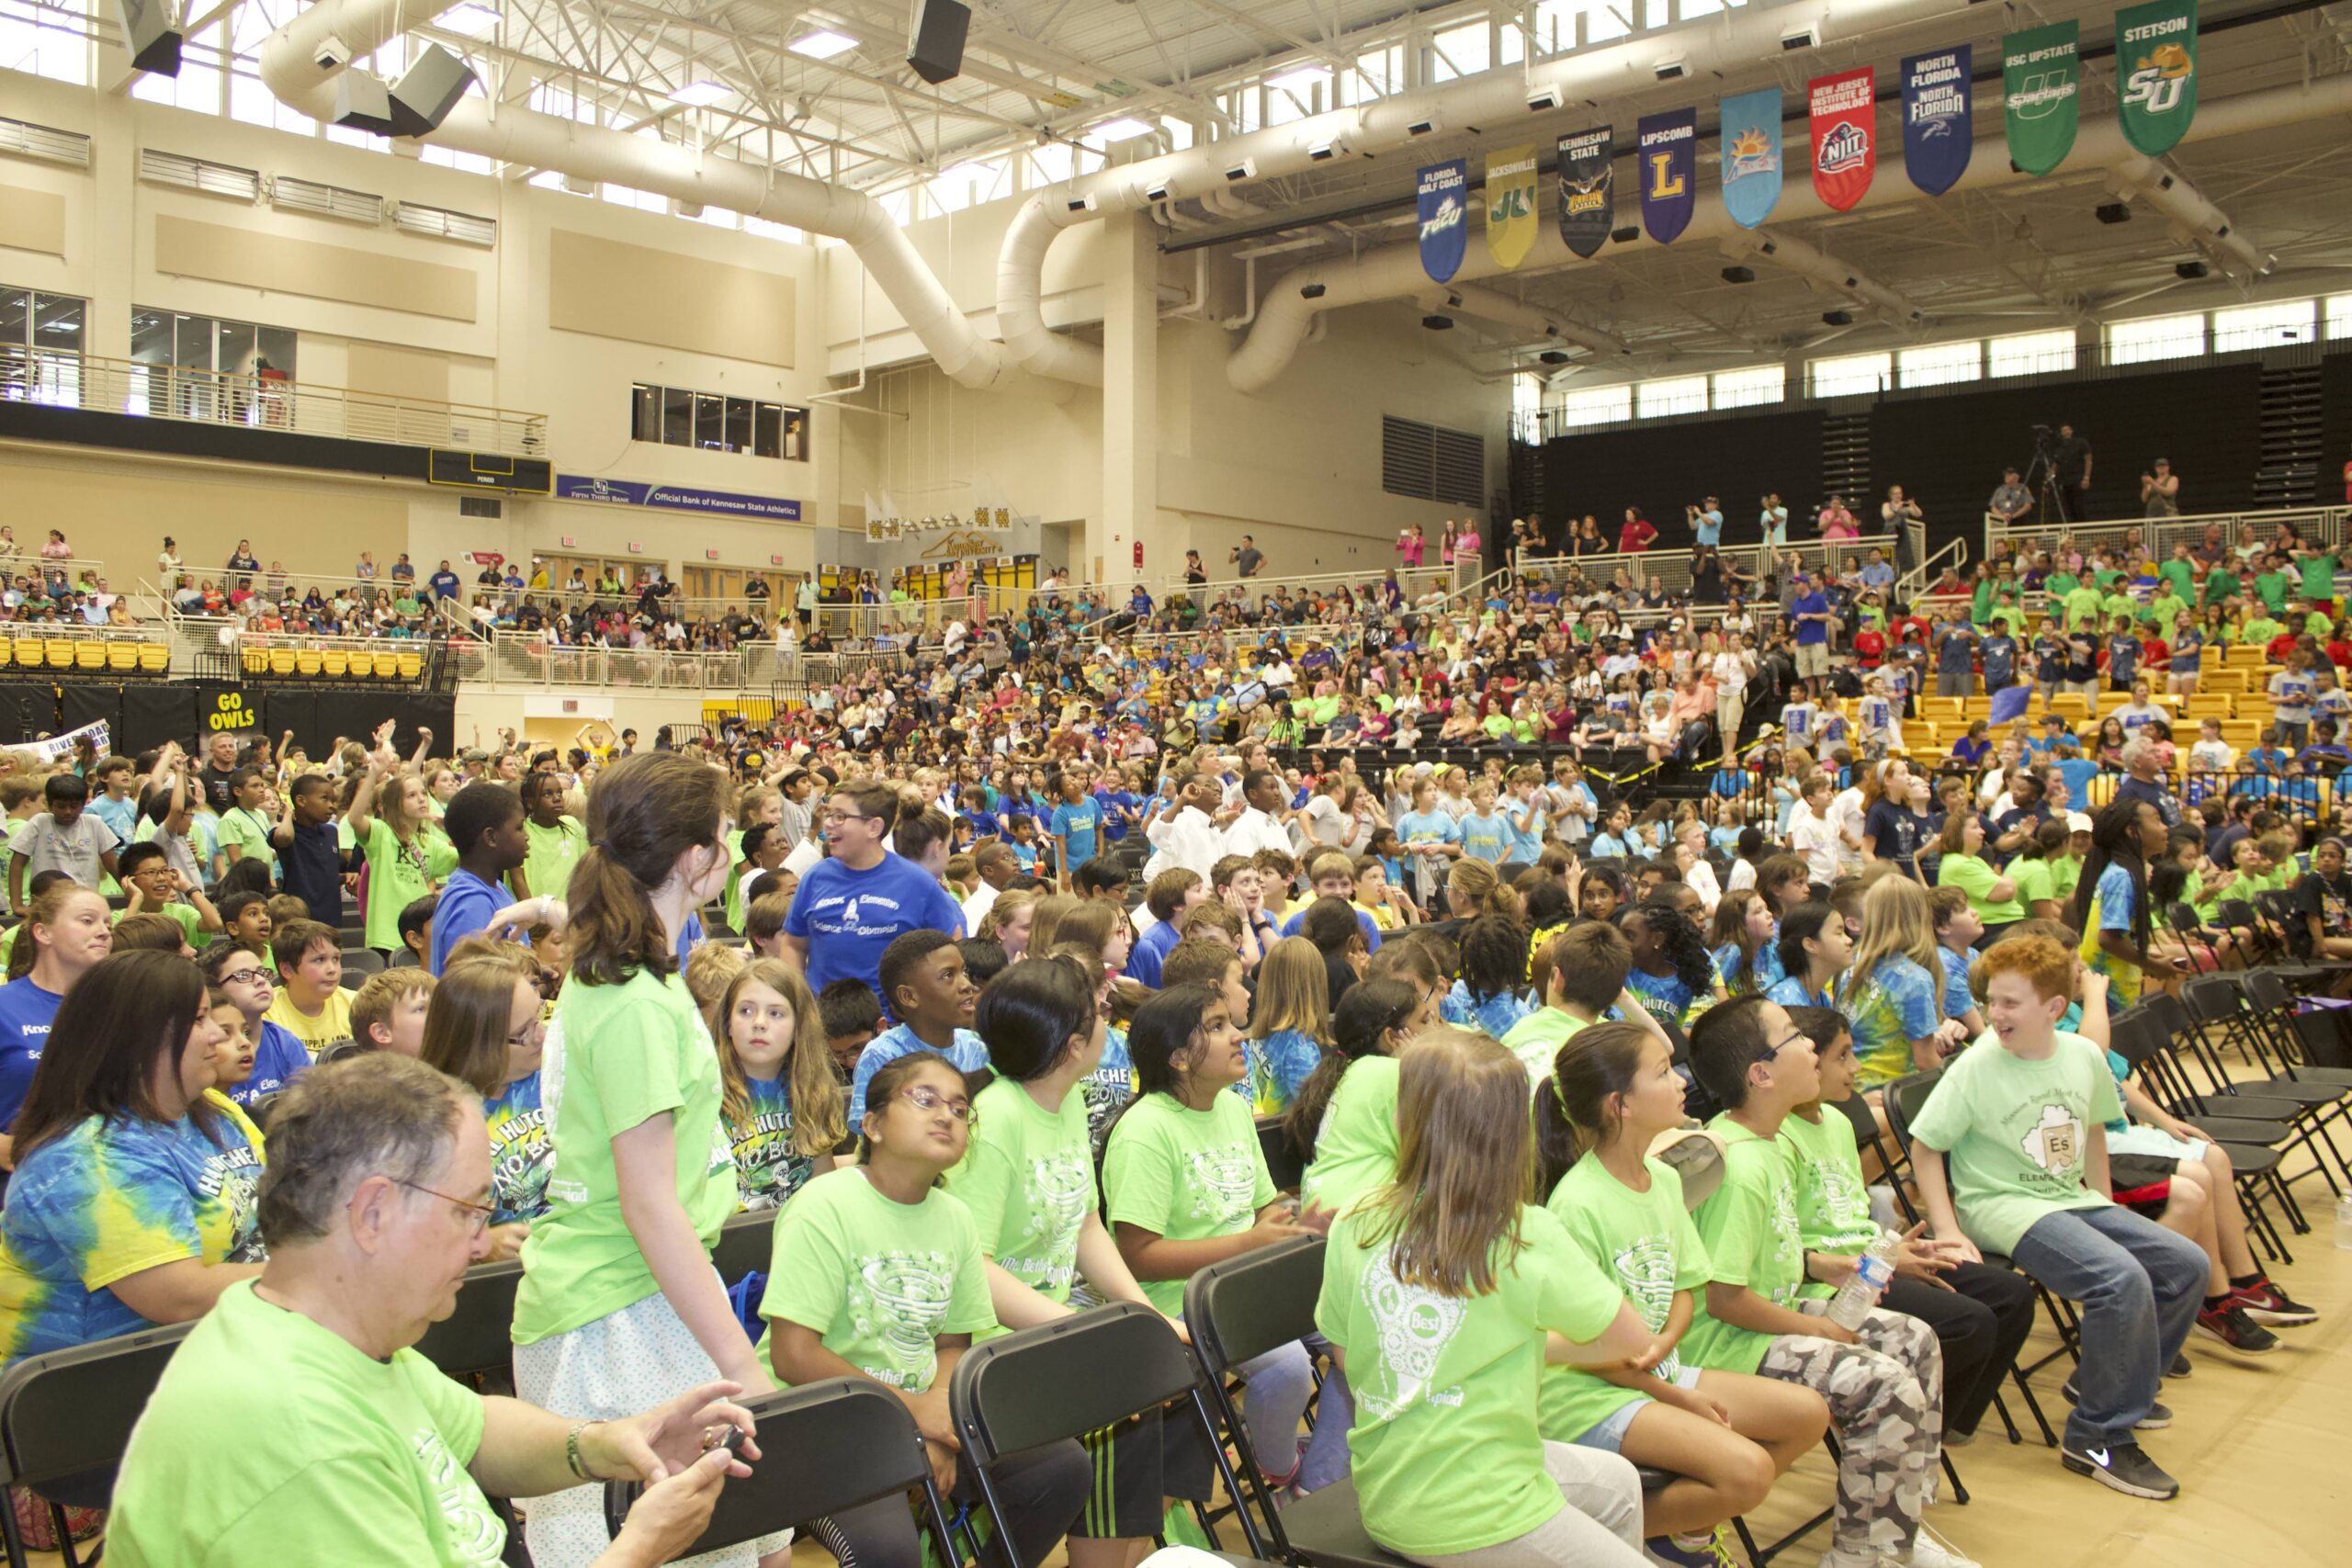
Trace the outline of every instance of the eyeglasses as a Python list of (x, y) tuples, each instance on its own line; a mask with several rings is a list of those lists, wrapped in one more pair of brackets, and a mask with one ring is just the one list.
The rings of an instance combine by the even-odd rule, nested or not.
[(928, 1086), (917, 1085), (901, 1091), (898, 1097), (914, 1105), (920, 1111), (930, 1112), (944, 1109), (956, 1120), (970, 1124), (977, 1122), (977, 1111), (968, 1100), (949, 1099)]
[(1814, 1047), (1811, 1038), (1800, 1030), (1779, 1042), (1772, 1043), (1769, 1048), (1771, 1055), (1775, 1058), (1783, 1051), (1793, 1045), (1803, 1043), (1810, 1049)]
[(493, 1206), (452, 1196), (415, 1182), (395, 1178), (391, 1179), (396, 1185), (441, 1199), (467, 1213), (470, 1220), (471, 1234), (479, 1236), (487, 1229), (495, 1213)]
[(239, 984), (267, 983), (270, 978), (268, 972), (257, 966), (237, 969), (219, 976), (215, 983), (221, 986)]

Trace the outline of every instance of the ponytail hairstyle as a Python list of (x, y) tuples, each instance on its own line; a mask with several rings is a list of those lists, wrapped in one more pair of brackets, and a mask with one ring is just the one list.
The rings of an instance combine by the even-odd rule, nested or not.
[(1529, 952), (1527, 931), (1516, 918), (1499, 912), (1476, 916), (1463, 931), (1460, 944), (1462, 978), (1475, 1006), (1498, 997), (1523, 993), (1528, 985)]
[(1804, 943), (1817, 938), (1832, 920), (1842, 923), (1842, 917), (1826, 903), (1808, 901), (1795, 906), (1782, 915), (1776, 951), (1783, 974), (1805, 985), (1810, 980), (1810, 959)]
[(839, 1148), (847, 1135), (844, 1104), (838, 1089), (820, 1008), (798, 970), (775, 958), (753, 957), (734, 974), (715, 1003), (714, 1035), (722, 1079), (722, 1114), (731, 1133), (740, 1136), (749, 1132), (751, 1103), (748, 1079), (731, 1041), (731, 1019), (742, 992), (752, 984), (766, 986), (784, 1000), (793, 1012), (793, 1040), (785, 1062), (794, 1153), (813, 1158)]
[(618, 985), (645, 969), (665, 978), (678, 969), (672, 936), (662, 930), (650, 903), (651, 894), (673, 875), (682, 856), (698, 850), (722, 861), (728, 777), (718, 770), (678, 752), (656, 750), (624, 757), (598, 774), (587, 804), (587, 847), (575, 865), (570, 884), (570, 937), (572, 980), (581, 985)]
[(1928, 890), (1917, 881), (1899, 875), (1885, 875), (1869, 887), (1862, 899), (1862, 933), (1837, 995), (1841, 1005), (1860, 994), (1882, 963), (1893, 957), (1905, 957), (1917, 964), (1940, 989), (1940, 963), (1935, 941), (1932, 904)]
[(1397, 1283), (1455, 1299), (1490, 1294), (1521, 1247), (1521, 1214), (1533, 1175), (1527, 1072), (1516, 1057), (1489, 1037), (1475, 1031), (1441, 1027), (1416, 1037), (1400, 1055), (1397, 1121), (1399, 1145), (1396, 1179), (1364, 1199), (1364, 1247), (1385, 1248)]
[(1466, 906), (1473, 913), (1506, 915), (1517, 919), (1521, 914), (1517, 894), (1502, 883), (1494, 863), (1476, 857), (1466, 856), (1454, 862), (1448, 873), (1447, 886), (1449, 899), (1454, 906)]
[(1732, 945), (1739, 955), (1736, 990), (1762, 990), (1757, 980), (1757, 956), (1763, 944), (1750, 931), (1747, 918), (1750, 908), (1763, 901), (1760, 894), (1748, 888), (1725, 892), (1719, 900), (1707, 938), (1712, 948)]
[(1008, 888), (1000, 892), (980, 921), (979, 928), (974, 934), (981, 940), (998, 941), (1004, 926), (1025, 908), (1033, 911), (1041, 896), (1032, 889)]
[[(1713, 993), (1715, 979), (1712, 956), (1695, 922), (1679, 908), (1670, 897), (1653, 897), (1628, 912), (1639, 916), (1650, 929), (1662, 936), (1668, 956), (1674, 964), (1677, 979), (1697, 998), (1708, 998)], [(1619, 917), (1621, 931), (1625, 916)]]
[(1100, 976), (1077, 958), (1060, 951), (1035, 961), (1015, 964), (984, 987), (975, 1009), (974, 1028), (987, 1045), (989, 1066), (971, 1076), (975, 1094), (998, 1077), (1020, 1083), (1035, 1082), (1062, 1064), (1072, 1037), (1089, 1037), (1100, 1020), (1095, 999)]
[[(30, 900), (10, 953), (5, 978), (11, 982), (30, 974), (44, 945), (33, 935), (35, 926), (47, 930), (61, 921), (65, 910), (76, 895), (101, 897), (96, 891), (64, 878), (61, 872), (60, 877)], [(282, 983), (273, 972), (273, 986)]]
[(2069, 910), (2067, 923), (2082, 932), (2093, 931), (2088, 912), (2101, 877), (2110, 866), (2121, 866), (2129, 876), (2134, 897), (2132, 929), (2132, 944), (2144, 955), (2152, 933), (2146, 869), (2139, 839), (2139, 799), (2120, 795), (2102, 808), (2094, 822), (2093, 838)]
[(1632, 1093), (1645, 1050), (1654, 1036), (1639, 1024), (1600, 1021), (1572, 1034), (1556, 1054), (1550, 1079), (1536, 1089), (1534, 1110), (1535, 1142), (1543, 1192), (1548, 1194), (1577, 1159), (1589, 1154), (1616, 1134), (1623, 1117), (1610, 1100)]
[(2018, 850), (2017, 858), (2046, 862), (2063, 856), (2071, 838), (2071, 831), (2063, 814), (2044, 821)]
[(1330, 1099), (1351, 1063), (1368, 1056), (1386, 1055), (1389, 1032), (1405, 1026), (1419, 1010), (1426, 992), (1405, 981), (1393, 978), (1367, 978), (1348, 988), (1333, 1011), (1329, 1043), (1323, 1047), (1317, 1064), (1304, 1081), (1283, 1123), (1285, 1140), (1304, 1162), (1312, 1160)]

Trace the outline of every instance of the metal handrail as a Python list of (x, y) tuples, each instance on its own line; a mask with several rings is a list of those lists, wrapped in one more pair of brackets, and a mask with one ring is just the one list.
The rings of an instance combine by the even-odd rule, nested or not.
[(1199, 584), (1188, 584), (1180, 573), (1163, 577), (1158, 581), (1156, 596), (1165, 598), (1180, 595), (1205, 596), (1210, 601), (1226, 599), (1237, 588), (1253, 602), (1285, 589), (1295, 592), (1343, 587), (1354, 592), (1379, 587), (1393, 570), (1408, 600), (1439, 585), (1452, 592), (1460, 580), (1457, 567), (1442, 565), (1410, 568), (1385, 563), (1348, 571), (1277, 577), (1266, 576), (1210, 580)]
[[(1530, 555), (1521, 550), (1514, 559), (1513, 571), (1520, 575), (1555, 579), (1568, 569), (1581, 570), (1587, 577), (1606, 582), (1623, 567), (1633, 578), (1637, 591), (1653, 573), (1670, 594), (1691, 587), (1691, 565), (1697, 554), (1695, 549), (1608, 552), (1597, 556)], [(1740, 562), (1758, 578), (1777, 568), (1783, 558), (1794, 557), (1806, 568), (1837, 576), (1874, 549), (1885, 551), (1892, 558), (1897, 539), (1892, 534), (1845, 540), (1804, 540), (1770, 547), (1759, 542), (1719, 547), (1716, 555)]]
[(1939, 549), (1931, 553), (1910, 571), (1898, 577), (1894, 596), (1895, 601), (1906, 604), (1916, 601), (1937, 579), (1935, 575), (1939, 563), (1950, 556), (1955, 570), (1967, 565), (1968, 557), (1965, 537), (1956, 537)]
[(159, 364), (15, 344), (0, 344), (0, 400), (28, 401), (92, 411), (356, 440), (537, 457), (549, 454), (547, 415), (477, 405), (425, 400), (247, 373)]
[(2327, 544), (2343, 544), (2352, 506), (2253, 510), (2157, 518), (2142, 517), (2080, 524), (2045, 521), (1989, 526), (1987, 532), (1988, 546), (2053, 546), (2060, 538), (2070, 538), (2086, 549), (2102, 544), (2121, 545), (2136, 532), (2154, 559), (2166, 560), (2177, 544), (2200, 545), (2207, 526), (2221, 525), (2226, 545), (2234, 549), (2241, 526), (2247, 524), (2267, 530), (2290, 523), (2308, 536)]

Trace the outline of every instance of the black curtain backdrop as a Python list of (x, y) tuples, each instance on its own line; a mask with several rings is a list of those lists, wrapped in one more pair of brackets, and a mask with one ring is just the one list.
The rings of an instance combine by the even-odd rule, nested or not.
[(1655, 548), (1688, 548), (1694, 541), (1682, 509), (1714, 493), (1723, 503), (1725, 546), (1754, 546), (1758, 540), (1761, 494), (1776, 491), (1792, 511), (1792, 536), (1804, 536), (1795, 524), (1804, 508), (1818, 501), (1822, 477), (1822, 411), (1802, 409), (1553, 438), (1544, 447), (1544, 513), (1555, 537), (1587, 513), (1593, 513), (1613, 548), (1625, 506), (1638, 506), (1661, 533)]
[[(0, 682), (0, 744), (9, 744), (58, 733), (66, 727), (60, 724), (57, 689), (46, 682)], [(77, 726), (91, 719), (75, 720)]]
[[(104, 720), (109, 723), (115, 751), (131, 756), (174, 739), (201, 754), (216, 728), (224, 728), (243, 741), (266, 736), (274, 744), (287, 729), (312, 759), (324, 759), (336, 737), (365, 740), (387, 717), (395, 720), (394, 745), (404, 758), (416, 748), (421, 726), (433, 729), (435, 750), (446, 756), (454, 730), (454, 695), (419, 693), (279, 687), (243, 687), (232, 682), (112, 683), (68, 682), (58, 687), (34, 682), (0, 682), (0, 738), (30, 739)], [(250, 714), (254, 723), (236, 723), (236, 716)]]
[[(2339, 504), (2338, 480), (2342, 479), (2344, 463), (2352, 459), (2352, 346), (2326, 355), (2323, 365), (2323, 423), (2324, 438), (2315, 500), (2322, 506)], [(2352, 482), (2346, 483), (2346, 493), (2352, 493)]]

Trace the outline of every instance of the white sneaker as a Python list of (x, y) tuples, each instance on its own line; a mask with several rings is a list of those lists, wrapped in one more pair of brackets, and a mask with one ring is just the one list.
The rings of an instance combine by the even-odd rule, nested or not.
[(1923, 1525), (1917, 1537), (1908, 1562), (1909, 1568), (1980, 1568), (1979, 1564), (1951, 1548)]
[(1881, 1560), (1876, 1553), (1849, 1551), (1833, 1546), (1820, 1560), (1819, 1568), (1882, 1568)]

